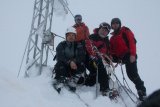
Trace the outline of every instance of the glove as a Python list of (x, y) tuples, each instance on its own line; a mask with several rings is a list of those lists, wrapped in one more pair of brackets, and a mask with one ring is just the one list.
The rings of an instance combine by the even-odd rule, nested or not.
[(98, 58), (94, 56), (90, 56), (91, 61), (90, 61), (93, 65), (96, 69), (98, 64), (99, 63)]
[(136, 61), (136, 57), (132, 55), (130, 57), (130, 62), (132, 63)]
[(84, 83), (84, 77), (80, 77), (77, 83), (77, 84), (81, 84)]
[(74, 61), (70, 61), (70, 65), (71, 69), (76, 70), (77, 68), (77, 66), (75, 62)]

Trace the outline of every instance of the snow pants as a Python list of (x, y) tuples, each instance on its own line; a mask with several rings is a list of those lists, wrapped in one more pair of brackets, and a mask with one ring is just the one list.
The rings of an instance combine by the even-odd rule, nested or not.
[(85, 72), (86, 69), (85, 68), (84, 64), (77, 64), (78, 68), (77, 66), (78, 69), (76, 70), (72, 70), (69, 65), (64, 64), (66, 63), (61, 62), (57, 62), (55, 66), (55, 79), (59, 80), (59, 79), (67, 77), (70, 77), (74, 76), (79, 75)]
[[(100, 91), (104, 91), (108, 89), (109, 87), (109, 76), (108, 76), (105, 68), (101, 59), (98, 59), (96, 62), (96, 66), (97, 64), (98, 69), (94, 66), (93, 61), (88, 59), (88, 61), (86, 63), (86, 68), (89, 70), (90, 74), (86, 76), (86, 80), (85, 85), (92, 86), (96, 83), (96, 76), (98, 75), (98, 81), (100, 84)], [(98, 71), (98, 74), (97, 73)]]
[(123, 59), (122, 58), (122, 63), (124, 63), (126, 68), (127, 75), (132, 82), (134, 83), (138, 93), (138, 95), (140, 90), (144, 95), (146, 95), (146, 89), (144, 85), (144, 81), (142, 81), (138, 73), (137, 65), (137, 61), (136, 61), (132, 63), (130, 61), (130, 55), (128, 54), (127, 53)]

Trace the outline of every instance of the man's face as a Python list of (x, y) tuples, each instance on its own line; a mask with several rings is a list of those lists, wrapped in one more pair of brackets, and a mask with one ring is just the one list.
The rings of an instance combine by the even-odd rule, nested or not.
[(74, 42), (76, 38), (76, 34), (72, 33), (67, 33), (66, 36), (66, 40), (70, 42)]
[(80, 17), (75, 17), (75, 22), (76, 24), (80, 24), (82, 22), (82, 18)]
[(99, 32), (99, 34), (102, 38), (106, 37), (109, 33), (109, 31), (105, 28), (101, 27), (103, 28), (100, 28), (98, 34)]
[(114, 24), (113, 22), (111, 26), (113, 30), (118, 30), (120, 26), (120, 24), (118, 22), (114, 22)]

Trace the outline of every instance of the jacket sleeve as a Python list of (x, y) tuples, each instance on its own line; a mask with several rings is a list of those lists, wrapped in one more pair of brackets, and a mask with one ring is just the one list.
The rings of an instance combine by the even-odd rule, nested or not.
[(116, 54), (113, 52), (113, 48), (114, 42), (113, 41), (113, 37), (112, 35), (109, 41), (110, 47), (110, 53), (112, 56)]
[(134, 35), (132, 31), (129, 29), (127, 29), (126, 32), (127, 37), (129, 44), (129, 50), (131, 55), (136, 56), (136, 44), (134, 39)]
[(89, 30), (87, 26), (85, 26), (85, 38), (88, 39), (89, 34), (90, 36)]
[(88, 39), (86, 39), (85, 42), (86, 44), (85, 45), (87, 53), (89, 56), (94, 56), (95, 58), (96, 54), (93, 48), (92, 40)]
[(67, 58), (65, 56), (64, 48), (63, 43), (65, 42), (61, 42), (61, 44), (60, 42), (56, 48), (56, 57), (57, 63), (58, 61), (63, 62), (67, 64), (68, 62), (67, 63)]

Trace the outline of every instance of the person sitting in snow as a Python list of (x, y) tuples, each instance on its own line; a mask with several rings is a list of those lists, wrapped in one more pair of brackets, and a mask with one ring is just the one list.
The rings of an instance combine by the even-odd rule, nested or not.
[(67, 29), (65, 34), (66, 36), (66, 40), (59, 43), (57, 47), (56, 48), (56, 57), (57, 63), (55, 65), (55, 78), (57, 82), (62, 83), (66, 82), (67, 81), (74, 80), (75, 83), (79, 84), (83, 83), (83, 80), (82, 75), (85, 71), (85, 59), (86, 53), (84, 44), (80, 42), (76, 42), (76, 29), (72, 27), (71, 27)]
[(113, 58), (113, 62), (118, 62), (118, 64), (121, 60), (123, 64), (125, 64), (127, 74), (130, 80), (134, 83), (138, 93), (139, 97), (139, 99), (143, 101), (146, 95), (146, 89), (144, 85), (144, 83), (141, 79), (138, 73), (137, 65), (137, 61), (136, 46), (134, 35), (132, 31), (128, 28), (123, 26), (122, 28), (121, 26), (121, 22), (119, 18), (113, 18), (111, 21), (111, 27), (113, 30), (112, 35), (110, 39), (110, 51)]
[[(96, 75), (99, 75), (98, 76), (98, 81), (100, 84), (100, 90), (102, 94), (102, 95), (107, 96), (110, 89), (109, 88), (109, 76), (107, 74), (106, 70), (102, 61), (103, 57), (104, 59), (106, 58), (102, 55), (109, 55), (109, 40), (107, 35), (109, 34), (111, 28), (109, 24), (105, 22), (104, 22), (99, 25), (99, 28), (97, 28), (95, 33), (90, 35), (89, 38), (90, 39), (86, 41), (86, 48), (89, 55), (86, 60), (88, 61), (88, 64), (86, 66), (90, 73), (86, 79), (85, 84), (85, 85), (92, 86), (96, 83)], [(96, 66), (95, 67), (95, 63), (94, 65), (95, 61), (96, 62)], [(98, 70), (98, 74), (97, 74), (97, 70)], [(98, 53), (100, 54), (97, 54)], [(103, 56), (100, 56), (101, 55)]]

